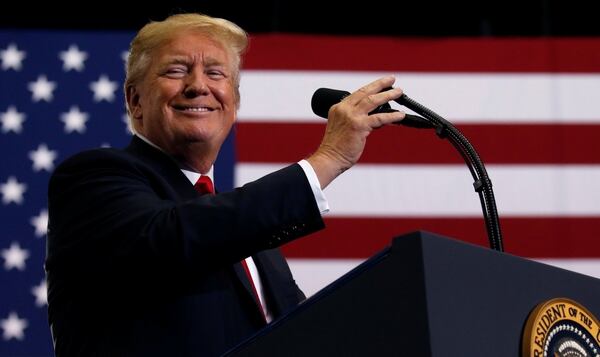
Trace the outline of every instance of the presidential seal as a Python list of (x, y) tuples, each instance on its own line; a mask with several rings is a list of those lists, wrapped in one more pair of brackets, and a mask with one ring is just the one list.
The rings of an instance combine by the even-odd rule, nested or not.
[(523, 335), (522, 357), (600, 357), (600, 326), (597, 319), (585, 308), (576, 302), (565, 298), (558, 298), (541, 303), (531, 312), (526, 323)]

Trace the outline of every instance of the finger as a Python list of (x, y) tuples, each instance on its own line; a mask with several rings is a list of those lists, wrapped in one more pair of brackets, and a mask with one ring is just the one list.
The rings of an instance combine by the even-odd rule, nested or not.
[(365, 97), (356, 104), (357, 109), (364, 112), (368, 113), (375, 109), (383, 104), (387, 103), (401, 96), (403, 93), (402, 89), (398, 88), (388, 90), (378, 93), (369, 95)]
[(405, 112), (400, 111), (396, 112), (386, 113), (381, 113), (375, 114), (368, 116), (368, 123), (371, 128), (376, 129), (389, 124), (400, 121), (406, 116)]
[(395, 81), (395, 77), (390, 75), (385, 77), (380, 78), (360, 88), (356, 91), (352, 93), (343, 100), (350, 104), (355, 105), (366, 97), (370, 95), (378, 93), (382, 90), (391, 86)]

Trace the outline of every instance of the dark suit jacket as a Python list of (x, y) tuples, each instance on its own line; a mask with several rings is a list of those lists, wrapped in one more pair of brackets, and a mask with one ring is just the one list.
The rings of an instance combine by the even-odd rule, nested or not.
[(172, 158), (135, 137), (125, 150), (109, 149), (91, 150), (72, 157), (59, 166), (52, 176), (49, 187), (49, 227), (46, 266), (49, 290), (49, 318), (57, 356), (208, 356), (221, 354), (261, 328), (263, 323), (239, 260), (253, 255), (265, 288), (267, 304), (277, 317), (299, 303), (304, 297), (293, 280), (285, 260), (276, 248), (284, 243), (322, 228), (323, 223), (308, 182), (301, 168), (295, 164), (228, 193), (199, 196)]

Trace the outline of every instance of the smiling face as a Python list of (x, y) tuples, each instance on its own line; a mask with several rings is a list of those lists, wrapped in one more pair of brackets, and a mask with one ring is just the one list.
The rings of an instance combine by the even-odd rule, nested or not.
[(133, 120), (133, 125), (135, 130), (168, 153), (200, 172), (206, 173), (214, 161), (222, 144), (235, 121), (237, 106), (234, 78), (235, 70), (230, 53), (218, 42), (197, 31), (190, 30), (176, 34), (153, 52), (151, 62), (142, 80), (138, 83), (127, 87), (127, 99)]

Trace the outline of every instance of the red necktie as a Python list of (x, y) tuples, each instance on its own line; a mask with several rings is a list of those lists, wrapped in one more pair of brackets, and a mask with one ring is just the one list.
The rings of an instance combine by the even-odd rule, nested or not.
[[(209, 176), (201, 175), (197, 181), (194, 185), (195, 190), (201, 195), (206, 194), (214, 194), (215, 192), (213, 183)], [(252, 291), (257, 302), (259, 306), (258, 307), (265, 322), (266, 322), (266, 316), (261, 304), (258, 292), (255, 285), (251, 274), (245, 259), (241, 261), (242, 268), (243, 267), (251, 286)]]
[(209, 176), (201, 175), (194, 185), (195, 190), (202, 195), (203, 194), (214, 194), (215, 192), (213, 183)]

